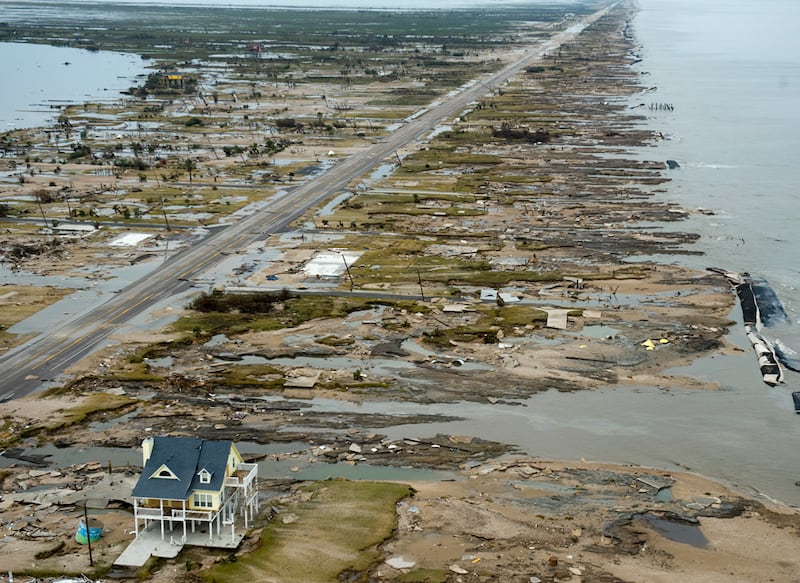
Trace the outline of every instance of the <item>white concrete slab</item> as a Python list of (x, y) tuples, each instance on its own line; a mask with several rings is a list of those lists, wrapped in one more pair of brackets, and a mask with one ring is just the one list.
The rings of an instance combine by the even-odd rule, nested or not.
[(311, 260), (304, 265), (303, 270), (307, 276), (330, 277), (340, 276), (346, 270), (346, 266), (352, 266), (355, 261), (362, 255), (362, 252), (332, 250), (317, 253)]
[(175, 558), (185, 546), (201, 546), (215, 548), (234, 549), (238, 547), (245, 535), (245, 529), (243, 524), (237, 523), (235, 531), (231, 531), (231, 525), (223, 525), (221, 534), (216, 533), (216, 527), (213, 535), (209, 537), (207, 526), (196, 527), (194, 533), (187, 524), (186, 542), (182, 544), (183, 530), (182, 524), (175, 522), (171, 530), (167, 524), (163, 540), (161, 534), (160, 523), (154, 522), (149, 525), (147, 529), (140, 531), (139, 536), (132, 541), (114, 563), (114, 565), (130, 567), (142, 567), (151, 556), (162, 558)]
[(116, 247), (133, 247), (145, 240), (153, 236), (152, 234), (140, 233), (128, 233), (115, 238), (108, 243), (109, 246)]

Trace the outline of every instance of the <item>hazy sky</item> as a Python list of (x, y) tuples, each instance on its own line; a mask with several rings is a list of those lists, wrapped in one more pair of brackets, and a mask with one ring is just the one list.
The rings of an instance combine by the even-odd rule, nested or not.
[[(137, 4), (193, 5), (242, 6), (256, 7), (261, 6), (288, 7), (302, 7), (317, 6), (327, 8), (333, 8), (342, 7), (367, 9), (371, 8), (414, 9), (442, 9), (468, 6), (473, 7), (508, 4), (563, 3), (574, 3), (575, 0), (71, 0), (78, 2), (94, 3), (100, 1), (116, 3)], [(17, 0), (24, 2), (38, 3), (42, 0)]]

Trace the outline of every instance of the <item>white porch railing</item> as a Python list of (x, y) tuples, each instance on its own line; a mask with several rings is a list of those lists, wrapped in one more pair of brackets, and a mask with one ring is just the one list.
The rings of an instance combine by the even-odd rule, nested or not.
[(155, 518), (160, 519), (164, 516), (159, 508), (151, 508), (138, 506), (136, 512), (137, 516), (143, 518)]
[(215, 518), (215, 513), (211, 511), (185, 510), (164, 508), (164, 513), (158, 508), (137, 507), (136, 512), (136, 517), (141, 518), (159, 520), (171, 520), (180, 521), (187, 520), (210, 521)]
[(258, 465), (250, 463), (241, 463), (235, 467), (235, 473), (238, 474), (247, 473), (244, 475), (233, 475), (226, 478), (224, 485), (232, 487), (245, 487), (253, 483), (257, 476), (258, 472)]
[(191, 520), (210, 521), (214, 519), (214, 513), (210, 511), (185, 510), (173, 510), (172, 515), (173, 518), (179, 520)]

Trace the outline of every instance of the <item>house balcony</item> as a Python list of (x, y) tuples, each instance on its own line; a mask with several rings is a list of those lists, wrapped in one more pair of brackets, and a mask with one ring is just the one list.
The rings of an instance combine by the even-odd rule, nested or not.
[(139, 518), (158, 519), (165, 517), (160, 508), (152, 508), (141, 506), (139, 506), (136, 511), (136, 513)]
[(258, 468), (257, 464), (249, 463), (242, 463), (237, 465), (232, 475), (226, 478), (225, 482), (225, 486), (239, 488), (243, 488), (250, 487), (256, 480), (258, 472)]
[(195, 510), (186, 510), (175, 508), (163, 507), (165, 508), (137, 506), (136, 511), (136, 515), (138, 519), (181, 521), (191, 520), (208, 522), (214, 519), (217, 513), (212, 510), (207, 511)]
[(187, 510), (172, 510), (172, 518), (178, 520), (187, 520), (204, 521), (209, 522), (215, 518), (215, 513), (209, 511)]

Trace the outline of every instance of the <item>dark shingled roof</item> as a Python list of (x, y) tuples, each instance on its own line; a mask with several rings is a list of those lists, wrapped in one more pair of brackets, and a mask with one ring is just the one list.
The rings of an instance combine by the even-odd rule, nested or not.
[[(176, 500), (187, 500), (193, 490), (221, 491), (225, 477), (225, 468), (232, 445), (232, 441), (213, 441), (193, 438), (173, 437), (154, 437), (152, 452), (132, 493), (134, 497)], [(166, 466), (178, 479), (152, 477), (162, 466)], [(209, 485), (200, 483), (199, 472), (204, 469), (212, 475)]]

